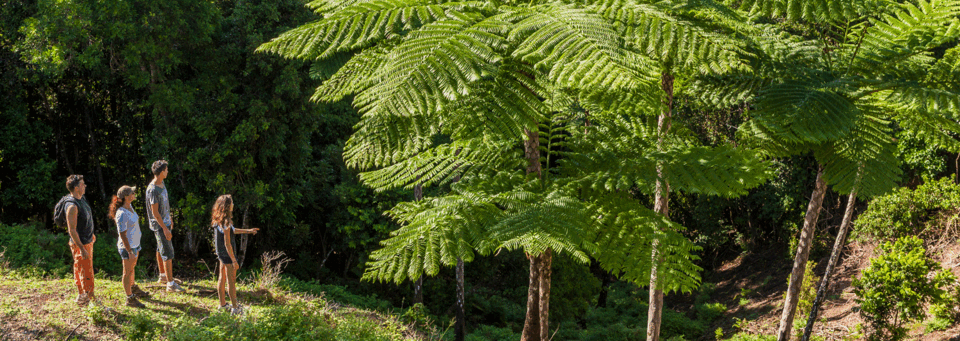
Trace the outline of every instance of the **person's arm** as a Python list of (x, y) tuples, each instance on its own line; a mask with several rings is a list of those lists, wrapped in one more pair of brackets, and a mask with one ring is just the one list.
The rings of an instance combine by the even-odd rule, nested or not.
[(224, 228), (223, 230), (225, 247), (230, 258), (235, 268), (239, 270), (239, 265), (237, 262), (233, 248), (232, 243), (233, 234), (230, 228)]
[(254, 234), (254, 235), (258, 232), (259, 228), (254, 228), (250, 229), (235, 229), (235, 232), (238, 234)]
[(82, 258), (87, 260), (90, 256), (84, 247), (80, 240), (79, 235), (77, 231), (77, 222), (78, 210), (77, 205), (71, 205), (67, 207), (67, 222), (68, 232), (73, 243), (76, 246), (80, 249)]
[(171, 240), (172, 236), (171, 232), (168, 227), (164, 223), (162, 218), (159, 213), (159, 203), (154, 203), (149, 205), (153, 217), (156, 222), (160, 225), (167, 240)]

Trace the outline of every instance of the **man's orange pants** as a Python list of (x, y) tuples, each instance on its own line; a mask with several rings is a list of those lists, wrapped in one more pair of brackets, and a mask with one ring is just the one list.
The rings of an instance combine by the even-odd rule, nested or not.
[(80, 294), (91, 293), (94, 291), (94, 274), (92, 264), (94, 239), (91, 243), (83, 245), (83, 248), (87, 250), (89, 258), (83, 259), (82, 254), (79, 247), (78, 247), (71, 242), (69, 244), (73, 255), (74, 263), (73, 268), (75, 283)]

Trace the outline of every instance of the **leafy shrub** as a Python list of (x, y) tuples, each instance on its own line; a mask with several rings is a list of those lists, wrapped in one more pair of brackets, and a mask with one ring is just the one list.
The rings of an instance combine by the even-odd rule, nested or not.
[(876, 198), (869, 204), (868, 208), (855, 222), (855, 234), (859, 239), (869, 235), (882, 240), (898, 238), (905, 236), (921, 234), (930, 226), (929, 221), (939, 217), (935, 214), (941, 211), (956, 210), (960, 205), (960, 185), (954, 184), (950, 178), (943, 178), (936, 181), (927, 181), (919, 186), (914, 190), (907, 188), (900, 188), (889, 194)]
[(928, 303), (942, 303), (946, 292), (945, 287), (955, 282), (955, 278), (949, 270), (942, 270), (939, 264), (927, 256), (921, 239), (915, 236), (899, 238), (895, 243), (886, 242), (879, 247), (879, 256), (871, 260), (870, 266), (862, 272), (862, 278), (853, 280), (854, 291), (857, 296), (856, 301), (860, 306), (860, 313), (873, 329), (870, 340), (900, 340), (906, 336), (907, 330), (903, 324), (921, 320), (925, 315), (924, 306)]
[(30, 223), (18, 225), (11, 225), (0, 223), (0, 245), (3, 245), (3, 259), (10, 271), (24, 273), (34, 273), (40, 275), (60, 274), (68, 272), (72, 263), (68, 244), (68, 238), (65, 232), (58, 233), (47, 231), (35, 223)]
[(726, 313), (727, 307), (722, 303), (716, 303), (699, 304), (695, 306), (698, 315), (698, 320), (702, 320), (704, 324), (709, 324), (721, 317)]
[(133, 341), (142, 341), (153, 340), (158, 332), (158, 326), (162, 326), (151, 320), (149, 316), (141, 311), (131, 316), (130, 317), (123, 327), (123, 332), (126, 339)]

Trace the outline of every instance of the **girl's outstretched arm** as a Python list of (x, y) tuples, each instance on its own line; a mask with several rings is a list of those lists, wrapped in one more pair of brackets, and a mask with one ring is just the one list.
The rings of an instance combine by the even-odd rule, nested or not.
[(259, 228), (253, 228), (249, 229), (235, 229), (235, 233), (238, 234), (254, 234), (254, 235), (258, 232)]

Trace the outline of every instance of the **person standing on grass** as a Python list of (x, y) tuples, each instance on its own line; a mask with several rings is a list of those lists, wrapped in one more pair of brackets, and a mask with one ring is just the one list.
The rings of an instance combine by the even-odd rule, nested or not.
[(122, 283), (126, 294), (127, 306), (138, 308), (146, 307), (136, 297), (149, 297), (149, 294), (139, 288), (135, 281), (135, 268), (141, 249), (141, 232), (139, 224), (139, 217), (130, 204), (136, 199), (134, 186), (122, 186), (113, 197), (109, 209), (108, 216), (117, 223), (118, 239), (117, 246), (123, 265)]
[[(218, 293), (221, 311), (229, 311), (234, 314), (242, 314), (242, 307), (237, 303), (236, 292), (236, 273), (240, 266), (236, 259), (236, 247), (235, 234), (254, 234), (258, 233), (259, 228), (245, 229), (235, 229), (232, 218), (234, 204), (230, 194), (219, 196), (212, 209), (212, 220), (211, 224), (214, 230), (215, 251), (220, 263), (219, 268)], [(227, 304), (225, 298), (225, 291), (228, 287), (231, 304)]]
[(159, 273), (158, 283), (166, 283), (166, 291), (171, 292), (181, 292), (185, 291), (173, 276), (172, 267), (172, 261), (174, 257), (174, 249), (172, 243), (172, 232), (173, 226), (170, 214), (170, 208), (168, 194), (163, 181), (168, 175), (168, 163), (164, 160), (158, 160), (153, 163), (151, 168), (154, 178), (146, 188), (146, 210), (150, 228), (154, 232), (157, 242), (157, 249), (156, 254)]
[(71, 193), (60, 200), (64, 203), (67, 229), (70, 237), (69, 245), (74, 259), (73, 268), (75, 283), (79, 292), (76, 302), (81, 306), (85, 306), (92, 301), (98, 305), (102, 305), (95, 296), (94, 290), (93, 253), (93, 245), (96, 240), (94, 232), (94, 221), (92, 211), (84, 196), (86, 186), (82, 175), (69, 175), (66, 180), (66, 188)]

